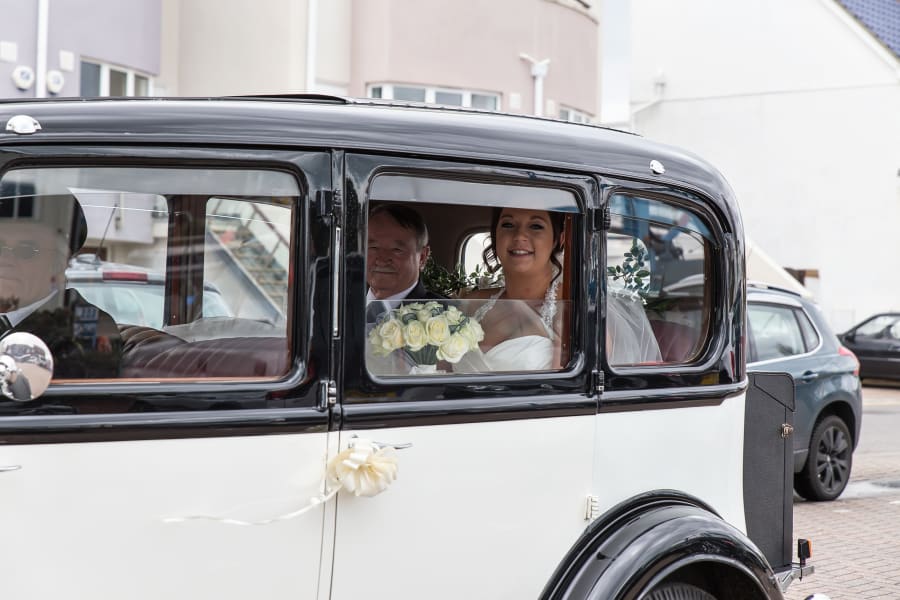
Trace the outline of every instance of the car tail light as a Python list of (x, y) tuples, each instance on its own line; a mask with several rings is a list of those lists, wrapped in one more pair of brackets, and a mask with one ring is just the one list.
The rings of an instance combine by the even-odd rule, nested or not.
[(860, 364), (858, 359), (852, 351), (845, 347), (841, 345), (838, 350), (838, 354), (842, 356), (847, 356), (852, 358), (855, 364), (855, 367), (853, 371), (854, 375), (858, 376), (860, 371)]
[(103, 280), (126, 281), (138, 281), (145, 282), (149, 279), (146, 273), (130, 271), (103, 271), (102, 276)]

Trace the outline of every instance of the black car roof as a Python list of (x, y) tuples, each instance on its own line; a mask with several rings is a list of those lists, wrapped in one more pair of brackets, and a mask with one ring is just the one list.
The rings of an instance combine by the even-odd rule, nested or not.
[[(326, 148), (458, 158), (591, 172), (662, 182), (698, 191), (714, 200), (723, 213), (738, 219), (728, 182), (710, 164), (689, 152), (612, 129), (539, 118), (488, 112), (343, 99), (325, 96), (249, 97), (146, 99), (62, 99), (0, 102), (0, 124), (21, 113), (36, 118), (42, 130), (30, 135), (18, 135), (0, 130), (0, 148), (7, 144), (128, 142)], [(661, 175), (651, 173), (650, 160), (660, 161), (667, 171)]]

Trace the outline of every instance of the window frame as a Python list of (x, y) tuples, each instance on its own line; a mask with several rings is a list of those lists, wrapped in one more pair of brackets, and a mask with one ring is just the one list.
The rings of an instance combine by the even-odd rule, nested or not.
[[(126, 78), (125, 92), (124, 97), (151, 97), (154, 92), (154, 79), (152, 75), (139, 70), (98, 60), (82, 58), (79, 65), (79, 95), (85, 97), (110, 97), (110, 75), (112, 71), (124, 73)], [(85, 96), (84, 90), (80, 89), (81, 83), (80, 79), (81, 69), (85, 63), (100, 67), (99, 82), (99, 88), (97, 96)], [(136, 79), (140, 77), (147, 80), (147, 91), (145, 95), (137, 96), (135, 93), (135, 87)]]
[[(486, 384), (501, 385), (513, 394), (549, 393), (552, 389), (568, 390), (585, 385), (588, 376), (584, 368), (594, 360), (584, 316), (592, 312), (588, 302), (583, 302), (584, 306), (575, 306), (577, 299), (587, 297), (587, 274), (577, 267), (586, 261), (573, 260), (572, 265), (570, 291), (573, 308), (570, 330), (569, 362), (564, 368), (552, 371), (454, 374), (381, 376), (369, 372), (364, 359), (366, 338), (365, 331), (349, 335), (355, 345), (347, 348), (351, 358), (344, 371), (348, 393), (344, 402), (350, 405), (372, 401), (372, 394), (387, 393), (386, 401), (401, 401), (405, 390), (438, 389), (476, 389)], [(555, 189), (573, 194), (577, 212), (566, 213), (573, 216), (573, 251), (583, 257), (589, 242), (587, 216), (597, 197), (594, 179), (588, 176), (482, 165), (467, 166), (435, 160), (409, 158), (396, 160), (362, 154), (347, 155), (348, 177), (360, 181), (358, 220), (355, 226), (358, 252), (364, 257), (367, 241), (367, 216), (370, 199), (368, 193), (374, 178), (385, 175), (415, 177), (460, 181), (467, 183)], [(348, 287), (349, 300), (345, 304), (351, 316), (365, 313), (365, 276), (359, 284), (359, 297)], [(380, 197), (376, 200), (401, 202), (403, 198), (388, 199)], [(364, 397), (357, 397), (353, 390), (365, 390)], [(443, 395), (434, 393), (435, 403)], [(352, 319), (361, 323), (365, 319)]]
[[(735, 310), (724, 294), (728, 288), (727, 278), (733, 276), (729, 256), (734, 244), (728, 240), (732, 233), (723, 229), (722, 224), (729, 222), (716, 213), (713, 202), (696, 191), (650, 182), (626, 180), (611, 177), (599, 179), (603, 185), (602, 208), (609, 211), (611, 197), (621, 194), (659, 202), (690, 212), (708, 228), (711, 253), (707, 258), (708, 272), (705, 292), (708, 296), (707, 333), (694, 359), (689, 362), (636, 365), (612, 365), (604, 348), (599, 351), (599, 365), (605, 376), (603, 397), (613, 411), (636, 400), (650, 401), (650, 396), (670, 396), (669, 389), (679, 390), (709, 387), (712, 395), (716, 386), (733, 386), (736, 382), (727, 378), (727, 356), (724, 351), (729, 344), (736, 347), (736, 341), (730, 338), (731, 328), (725, 325)], [(603, 230), (598, 261), (602, 265), (600, 276), (604, 292), (602, 300), (603, 306), (598, 338), (603, 345), (607, 335), (607, 278), (606, 271), (608, 230)], [(643, 382), (640, 388), (633, 387), (638, 379)]]
[[(419, 89), (424, 91), (424, 104), (439, 104), (436, 100), (437, 93), (462, 94), (462, 102), (459, 106), (454, 104), (442, 106), (457, 106), (468, 109), (498, 112), (502, 110), (502, 93), (464, 88), (455, 88), (420, 84), (387, 82), (368, 83), (366, 90), (367, 97), (388, 100), (394, 100), (394, 88), (398, 87)], [(472, 95), (492, 97), (496, 100), (496, 106), (492, 109), (485, 109), (472, 106)], [(380, 89), (380, 96), (373, 95), (376, 88)]]
[[(800, 339), (804, 348), (803, 352), (782, 356), (763, 359), (748, 356), (747, 366), (757, 366), (781, 361), (808, 357), (818, 352), (824, 343), (824, 337), (812, 318), (807, 313), (805, 309), (799, 301), (795, 303), (785, 298), (757, 298), (748, 301), (747, 306), (748, 317), (747, 322), (747, 335), (752, 344), (756, 348), (756, 335), (751, 326), (749, 316), (752, 306), (764, 305), (783, 310), (791, 314), (796, 325)], [(815, 343), (810, 346), (803, 328), (801, 319), (805, 319), (817, 336)], [(758, 350), (754, 353), (758, 355)]]
[[(570, 107), (566, 105), (560, 105), (558, 112), (558, 119), (562, 121), (574, 123), (587, 124), (593, 123), (593, 116), (584, 111)], [(564, 118), (563, 113), (567, 113)]]
[[(291, 314), (286, 333), (290, 349), (287, 373), (277, 378), (240, 378), (221, 380), (216, 378), (162, 379), (151, 382), (131, 379), (113, 379), (55, 382), (47, 389), (38, 402), (78, 401), (86, 396), (133, 396), (159, 399), (159, 411), (187, 410), (205, 413), (211, 409), (203, 403), (218, 403), (236, 395), (236, 409), (276, 408), (287, 406), (301, 408), (318, 402), (318, 392), (311, 396), (298, 396), (286, 404), (284, 399), (273, 403), (266, 400), (268, 393), (295, 389), (313, 376), (307, 367), (315, 354), (328, 354), (326, 348), (314, 349), (311, 321), (314, 310), (313, 303), (320, 302), (306, 284), (309, 255), (307, 240), (316, 217), (310, 199), (313, 182), (332, 173), (319, 163), (332, 160), (330, 153), (312, 151), (301, 154), (280, 150), (241, 149), (231, 151), (226, 160), (216, 160), (214, 154), (203, 148), (142, 147), (136, 151), (128, 147), (107, 146), (99, 156), (85, 157), (83, 150), (76, 147), (61, 147), (51, 162), (36, 158), (22, 157), (0, 164), (0, 176), (22, 169), (92, 168), (210, 170), (248, 171), (257, 170), (285, 173), (297, 184), (298, 202), (292, 207), (295, 225), (292, 229), (292, 243), (299, 249), (289, 270), (293, 288), (289, 290)], [(166, 408), (184, 402), (192, 403), (196, 397), (197, 408)], [(113, 412), (101, 410), (89, 412), (95, 418), (108, 418)], [(297, 303), (305, 303), (305, 309)]]

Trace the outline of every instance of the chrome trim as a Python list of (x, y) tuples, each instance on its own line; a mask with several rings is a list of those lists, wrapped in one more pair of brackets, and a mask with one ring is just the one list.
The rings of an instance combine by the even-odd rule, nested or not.
[(339, 295), (340, 287), (340, 273), (342, 242), (342, 230), (340, 226), (335, 227), (333, 253), (333, 271), (332, 275), (333, 279), (332, 302), (333, 317), (332, 328), (332, 333), (333, 337), (339, 337), (340, 333), (340, 299)]
[(21, 114), (10, 117), (6, 124), (5, 130), (20, 135), (29, 135), (41, 130), (42, 128), (39, 122), (34, 118), (28, 115)]

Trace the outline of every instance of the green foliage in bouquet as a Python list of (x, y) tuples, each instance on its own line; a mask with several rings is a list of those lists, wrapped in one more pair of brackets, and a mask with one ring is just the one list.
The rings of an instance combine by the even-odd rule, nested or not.
[(461, 290), (477, 288), (493, 287), (502, 277), (501, 270), (491, 274), (481, 265), (477, 265), (472, 273), (466, 274), (463, 266), (459, 263), (453, 272), (434, 261), (433, 257), (429, 256), (422, 273), (423, 286), (430, 291), (444, 296), (451, 297), (458, 295)]

